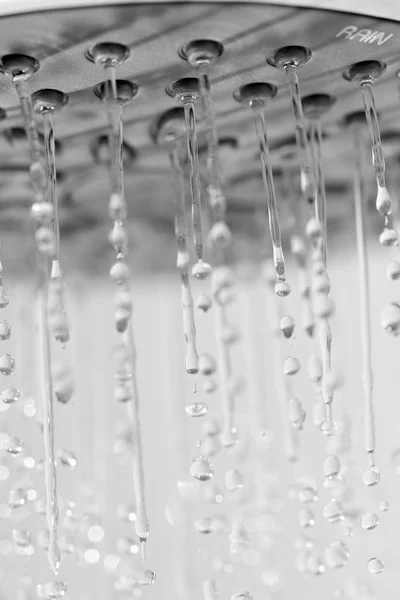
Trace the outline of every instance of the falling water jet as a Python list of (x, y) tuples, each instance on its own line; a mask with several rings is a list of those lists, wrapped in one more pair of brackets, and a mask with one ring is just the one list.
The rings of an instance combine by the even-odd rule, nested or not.
[(198, 152), (197, 131), (195, 109), (195, 103), (199, 96), (199, 81), (195, 78), (183, 78), (168, 85), (166, 89), (167, 93), (183, 105), (185, 118), (186, 128), (187, 145), (190, 168), (190, 184), (192, 204), (192, 220), (195, 248), (199, 264), (203, 263), (204, 248), (202, 218), (201, 191), (200, 170)]
[(307, 234), (313, 245), (313, 279), (312, 286), (314, 294), (314, 309), (319, 319), (319, 336), (323, 371), (322, 380), (322, 394), (326, 407), (326, 420), (321, 425), (321, 431), (327, 435), (332, 435), (336, 429), (332, 415), (332, 406), (334, 387), (328, 385), (331, 374), (331, 355), (332, 333), (328, 318), (332, 309), (332, 301), (329, 297), (330, 287), (330, 281), (327, 269), (327, 219), (325, 186), (322, 165), (322, 150), (321, 145), (322, 139), (321, 118), (330, 108), (334, 101), (333, 97), (323, 94), (314, 94), (303, 98), (304, 114), (308, 117), (310, 124), (311, 150), (314, 178), (316, 185), (315, 206), (315, 217), (310, 220), (307, 225)]
[(305, 65), (310, 59), (312, 55), (310, 49), (300, 46), (286, 46), (276, 50), (271, 57), (267, 58), (267, 62), (271, 65), (285, 72), (287, 78), (291, 102), (292, 110), (295, 120), (295, 128), (296, 142), (298, 149), (301, 168), (301, 189), (305, 200), (309, 203), (314, 203), (316, 195), (316, 185), (312, 163), (312, 157), (307, 135), (300, 93), (298, 74), (298, 68)]
[(234, 92), (234, 98), (239, 102), (247, 105), (253, 110), (254, 122), (260, 148), (260, 157), (262, 168), (262, 172), (267, 201), (269, 225), (273, 249), (273, 256), (277, 279), (275, 290), (276, 294), (280, 296), (287, 296), (290, 292), (290, 286), (286, 281), (285, 264), (282, 246), (280, 225), (273, 180), (272, 168), (267, 138), (266, 126), (264, 114), (265, 106), (276, 96), (277, 90), (276, 86), (268, 83), (254, 83), (243, 86)]
[[(278, 397), (280, 404), (282, 418), (283, 428), (284, 451), (287, 459), (292, 463), (297, 462), (299, 458), (299, 449), (298, 436), (297, 432), (290, 422), (288, 412), (290, 401), (293, 395), (289, 376), (279, 376), (278, 380), (279, 382)], [(273, 316), (273, 321), (270, 325), (272, 334), (276, 334), (275, 325), (275, 320), (279, 322), (283, 315), (280, 303), (273, 292), (275, 283), (274, 270), (272, 262), (266, 262), (263, 269), (263, 274), (265, 278), (268, 290), (270, 290), (273, 296), (275, 313)], [(279, 351), (273, 353), (276, 362), (275, 369), (277, 375), (282, 372), (283, 352), (280, 336), (276, 341), (279, 345)]]
[(43, 253), (38, 259), (38, 271), (40, 279), (38, 293), (38, 316), (39, 348), (43, 418), (43, 431), (45, 450), (46, 515), (50, 534), (50, 541), (48, 555), (50, 565), (53, 572), (57, 574), (60, 561), (60, 553), (57, 540), (59, 512), (57, 494), (57, 479), (54, 452), (53, 386), (51, 372), (51, 363), (47, 305), (49, 278), (47, 260), (45, 255), (52, 255), (54, 251), (54, 234), (51, 227), (53, 216), (53, 208), (46, 200), (46, 174), (42, 163), (41, 146), (36, 125), (32, 100), (26, 80), (39, 69), (39, 62), (34, 58), (29, 56), (16, 54), (11, 54), (1, 57), (1, 71), (11, 77), (16, 89), (19, 99), (30, 151), (30, 173), (34, 196), (32, 215), (39, 225), (36, 236), (38, 250)]
[[(386, 69), (385, 63), (374, 60), (356, 62), (343, 73), (343, 77), (348, 81), (360, 84), (367, 124), (371, 142), (373, 163), (378, 190), (376, 201), (376, 207), (380, 215), (384, 217), (384, 230), (381, 236), (388, 232), (392, 233), (390, 245), (397, 244), (398, 240), (397, 232), (394, 231), (391, 225), (390, 217), (392, 210), (392, 202), (386, 185), (385, 168), (385, 161), (381, 141), (379, 122), (375, 104), (372, 86), (374, 82), (382, 76)], [(381, 243), (385, 244), (384, 238), (380, 238)]]
[[(127, 214), (124, 191), (122, 152), (123, 142), (122, 119), (122, 108), (136, 96), (139, 90), (136, 84), (123, 80), (116, 80), (115, 75), (116, 66), (124, 62), (129, 57), (129, 49), (121, 44), (105, 43), (95, 46), (87, 52), (87, 58), (98, 64), (103, 65), (110, 75), (109, 80), (96, 87), (94, 92), (105, 104), (108, 116), (110, 129), (109, 139), (110, 145), (110, 190), (109, 213), (112, 220), (122, 233), (125, 228), (124, 222)], [(139, 413), (139, 396), (136, 369), (136, 351), (131, 316), (126, 320), (125, 326), (121, 329), (116, 321), (117, 330), (121, 334), (122, 348), (122, 358), (119, 371), (116, 376), (119, 383), (124, 382), (131, 390), (131, 399), (127, 404), (132, 430), (132, 438), (134, 447), (132, 455), (132, 469), (136, 507), (135, 529), (141, 545), (142, 560), (145, 561), (145, 546), (149, 531), (149, 525), (146, 514), (145, 491), (141, 435), (141, 427)], [(129, 269), (124, 261), (127, 250), (127, 235), (118, 235), (113, 241), (117, 256), (117, 261), (110, 270), (111, 277), (126, 295), (131, 295), (129, 283)]]
[(322, 224), (321, 248), (320, 253), (323, 262), (326, 264), (327, 260), (327, 238), (326, 240), (327, 226), (326, 197), (324, 175), (322, 164), (322, 118), (330, 109), (336, 100), (331, 96), (327, 94), (312, 94), (301, 98), (304, 115), (309, 121), (310, 147), (312, 159), (312, 164), (314, 168), (314, 176), (316, 197), (315, 208), (315, 213), (317, 221)]
[(213, 65), (222, 54), (224, 49), (222, 44), (214, 40), (194, 40), (185, 46), (180, 53), (193, 67), (197, 68), (198, 78), (206, 131), (208, 152), (207, 156), (209, 201), (212, 213), (213, 225), (210, 232), (210, 238), (215, 244), (223, 247), (229, 244), (231, 240), (231, 233), (225, 221), (226, 203), (221, 184), (218, 135), (216, 127), (210, 82), (210, 71)]
[(374, 388), (373, 375), (371, 328), (370, 290), (365, 212), (365, 202), (366, 198), (364, 184), (365, 171), (363, 126), (356, 120), (351, 126), (352, 130), (354, 153), (354, 170), (353, 174), (357, 245), (359, 266), (360, 291), (361, 334), (363, 357), (364, 410), (365, 423), (364, 428), (364, 442), (365, 450), (373, 461), (376, 446), (375, 433), (375, 423), (373, 389)]
[(45, 155), (45, 163), (47, 178), (46, 202), (52, 207), (52, 214), (54, 245), (54, 250), (49, 288), (49, 305), (51, 316), (49, 323), (50, 329), (57, 340), (64, 344), (68, 341), (70, 336), (65, 306), (65, 297), (64, 285), (60, 262), (60, 236), (58, 214), (58, 205), (56, 185), (56, 175), (54, 129), (54, 116), (56, 112), (60, 112), (68, 101), (68, 96), (61, 91), (49, 89), (42, 89), (32, 94), (32, 102), (35, 111), (43, 116)]
[(154, 134), (156, 141), (167, 145), (171, 168), (173, 174), (175, 214), (174, 221), (175, 235), (177, 246), (177, 264), (181, 281), (181, 295), (183, 327), (186, 343), (185, 367), (187, 372), (191, 374), (197, 373), (199, 360), (196, 345), (196, 331), (193, 302), (190, 282), (189, 267), (190, 258), (188, 247), (188, 235), (189, 231), (186, 213), (185, 196), (185, 186), (181, 155), (183, 135), (185, 131), (185, 120), (184, 111), (180, 106), (162, 114), (155, 125)]
[(223, 430), (221, 436), (222, 444), (226, 447), (231, 447), (237, 443), (236, 428), (234, 423), (235, 403), (235, 397), (232, 382), (232, 363), (229, 340), (224, 334), (229, 324), (228, 321), (226, 308), (220, 301), (220, 293), (223, 288), (230, 288), (234, 279), (232, 270), (227, 267), (221, 266), (213, 270), (212, 281), (212, 286), (215, 309), (215, 317), (219, 374), (219, 379), (221, 398), (221, 405), (223, 417)]
[(13, 82), (20, 101), (22, 115), (28, 141), (31, 161), (30, 168), (30, 172), (33, 188), (35, 202), (41, 202), (45, 200), (44, 196), (46, 187), (46, 174), (42, 164), (41, 155), (41, 146), (36, 125), (32, 101), (28, 86), (27, 80), (39, 70), (40, 66), (39, 62), (33, 57), (20, 54), (9, 54), (2, 57), (0, 67), (2, 72), (10, 77)]
[(58, 572), (60, 561), (60, 551), (58, 545), (58, 527), (59, 513), (57, 493), (57, 481), (56, 464), (54, 452), (54, 427), (53, 404), (53, 385), (51, 371), (50, 337), (49, 333), (47, 299), (48, 295), (49, 275), (46, 257), (40, 256), (40, 278), (37, 296), (40, 370), (40, 384), (42, 399), (43, 423), (43, 431), (45, 451), (45, 459), (46, 517), (50, 536), (49, 540), (48, 557), (51, 569), (56, 576)]
[[(170, 85), (166, 91), (184, 104), (189, 158), (191, 171), (192, 213), (196, 245), (196, 217), (195, 208), (200, 206), (200, 190), (195, 187), (199, 184), (198, 177), (198, 166), (197, 143), (194, 115), (194, 102), (200, 91), (205, 115), (208, 149), (209, 188), (210, 203), (213, 215), (213, 227), (210, 234), (217, 251), (223, 249), (230, 240), (230, 232), (225, 223), (225, 215), (226, 203), (221, 190), (218, 154), (218, 140), (213, 111), (208, 71), (211, 64), (222, 52), (222, 46), (215, 41), (192, 42), (185, 48), (183, 56), (193, 65), (199, 68), (199, 79), (183, 79)], [(221, 438), (224, 446), (228, 447), (236, 444), (236, 429), (234, 425), (234, 395), (231, 384), (232, 370), (229, 342), (224, 335), (228, 326), (227, 310), (221, 294), (232, 287), (234, 280), (234, 275), (226, 279), (227, 268), (222, 266), (224, 262), (223, 252), (218, 256), (220, 265), (213, 273), (212, 285), (215, 310), (217, 345), (220, 374), (221, 399), (224, 422), (224, 427)], [(212, 270), (200, 260), (193, 268), (192, 272), (195, 277), (202, 273), (207, 274)], [(219, 231), (225, 224), (224, 235), (213, 236), (213, 228), (219, 227)], [(193, 119), (193, 131), (191, 131), (190, 115)], [(203, 258), (197, 252), (199, 260)], [(181, 187), (183, 197), (183, 180)]]

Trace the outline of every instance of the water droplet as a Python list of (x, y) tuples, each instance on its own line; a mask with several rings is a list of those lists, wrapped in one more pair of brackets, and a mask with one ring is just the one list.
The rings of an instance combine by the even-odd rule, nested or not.
[(342, 382), (341, 377), (341, 373), (335, 370), (330, 370), (326, 375), (323, 382), (323, 388), (325, 393), (327, 397), (332, 397), (337, 390), (341, 387)]
[(289, 339), (293, 334), (295, 327), (295, 323), (294, 319), (290, 316), (286, 315), (281, 318), (280, 323), (280, 328), (285, 338)]
[(125, 308), (121, 307), (122, 308), (116, 308), (114, 312), (114, 319), (116, 330), (122, 334), (127, 328), (129, 324), (131, 316), (131, 312)]
[(190, 474), (195, 478), (201, 481), (206, 481), (212, 478), (214, 474), (213, 468), (208, 458), (203, 457), (199, 457), (194, 459), (190, 468)]
[(223, 287), (225, 288), (221, 288), (215, 295), (215, 298), (219, 305), (223, 306), (227, 306), (235, 301), (236, 297), (236, 296), (235, 292), (231, 289), (227, 287)]
[(324, 476), (331, 479), (332, 478), (337, 477), (340, 471), (341, 467), (339, 458), (335, 455), (328, 455), (324, 461)]
[(17, 545), (21, 547), (26, 547), (32, 544), (31, 543), (32, 538), (30, 532), (26, 530), (13, 529), (12, 534), (12, 538), (16, 545)]
[(225, 489), (229, 492), (233, 492), (243, 488), (244, 484), (244, 480), (242, 474), (237, 469), (233, 469), (226, 472), (224, 481), (225, 485)]
[(193, 500), (197, 496), (199, 489), (199, 485), (197, 482), (180, 480), (177, 482), (177, 486), (180, 496), (186, 500)]
[(57, 458), (61, 465), (68, 467), (72, 470), (75, 469), (78, 463), (76, 455), (72, 452), (71, 452), (64, 450), (59, 450), (57, 453)]
[(200, 373), (206, 376), (212, 375), (216, 370), (216, 362), (214, 358), (209, 354), (204, 354), (199, 357), (199, 369)]
[(235, 275), (233, 269), (229, 267), (225, 266), (220, 266), (213, 270), (212, 284), (213, 294), (218, 295), (222, 288), (228, 288), (233, 286), (235, 282)]
[(390, 214), (392, 205), (390, 196), (388, 190), (385, 185), (384, 187), (378, 186), (377, 192), (376, 203), (376, 209), (382, 216), (386, 216)]
[(322, 227), (320, 222), (314, 217), (313, 217), (306, 223), (305, 232), (307, 237), (313, 242), (317, 242), (322, 235)]
[(281, 583), (281, 576), (279, 572), (275, 570), (271, 569), (270, 569), (263, 572), (261, 577), (263, 584), (273, 591), (278, 590), (279, 587)]
[(115, 221), (115, 220), (120, 221), (126, 219), (126, 205), (123, 196), (119, 193), (114, 192), (110, 195), (109, 206), (108, 204), (109, 214), (110, 218)]
[(400, 333), (400, 304), (392, 302), (382, 309), (380, 317), (381, 326), (389, 333), (396, 336)]
[(312, 289), (315, 294), (328, 294), (330, 291), (331, 285), (329, 277), (326, 271), (315, 276), (312, 281)]
[(361, 518), (361, 525), (362, 529), (366, 530), (370, 530), (374, 529), (378, 526), (380, 525), (380, 520), (378, 516), (374, 513), (365, 513)]
[(123, 403), (131, 401), (132, 397), (131, 391), (129, 387), (125, 384), (116, 385), (114, 389), (114, 399), (119, 402)]
[(212, 266), (207, 263), (200, 259), (199, 259), (192, 269), (192, 274), (196, 279), (203, 280), (207, 278), (211, 273), (212, 271)]
[(383, 562), (377, 558), (372, 558), (367, 562), (368, 569), (371, 574), (378, 574), (384, 571), (385, 566)]
[(334, 303), (332, 299), (329, 295), (323, 294), (318, 294), (314, 296), (313, 302), (313, 306), (315, 314), (318, 318), (323, 319), (329, 318), (333, 315), (335, 308)]
[(193, 403), (185, 407), (186, 414), (191, 417), (202, 417), (206, 415), (209, 409), (207, 404), (200, 402), (196, 402), (198, 403)]
[(298, 499), (301, 503), (306, 504), (315, 504), (318, 500), (318, 495), (314, 487), (307, 485), (305, 485), (300, 487), (298, 491)]
[(389, 510), (390, 506), (389, 502), (388, 502), (384, 500), (380, 502), (379, 507), (382, 512), (385, 512)]
[(212, 419), (205, 421), (202, 426), (202, 430), (205, 435), (212, 436), (217, 436), (220, 432), (220, 427), (217, 421), (215, 420), (210, 420)]
[(289, 356), (284, 360), (283, 371), (285, 375), (290, 375), (290, 376), (294, 375), (300, 371), (301, 365), (298, 359), (294, 357)]
[(298, 430), (302, 430), (303, 428), (306, 416), (306, 413), (299, 399), (294, 397), (289, 400), (288, 407), (288, 417), (294, 429)]
[(237, 431), (235, 427), (233, 427), (230, 429), (224, 430), (221, 435), (220, 438), (222, 445), (226, 448), (231, 448), (235, 446), (238, 442), (238, 438)]
[(304, 262), (307, 254), (307, 250), (305, 242), (303, 238), (299, 235), (293, 234), (290, 239), (291, 247), (291, 252), (296, 258), (300, 259)]
[(391, 247), (397, 245), (399, 243), (397, 231), (393, 229), (385, 228), (379, 237), (379, 241), (381, 245)]
[(275, 285), (275, 286), (274, 290), (276, 295), (280, 297), (286, 297), (290, 294), (291, 290), (291, 288), (289, 284), (285, 281), (278, 281)]
[(1, 400), (6, 404), (12, 404), (18, 401), (20, 397), (20, 391), (13, 387), (11, 387), (2, 391), (1, 396)]
[(304, 528), (308, 528), (315, 525), (315, 517), (314, 513), (311, 509), (307, 508), (301, 508), (298, 514), (298, 519), (300, 527)]
[(380, 482), (380, 474), (379, 469), (375, 466), (371, 466), (371, 467), (364, 471), (362, 478), (364, 485), (368, 486), (368, 487), (376, 485)]
[(31, 215), (34, 220), (38, 223), (45, 225), (49, 225), (53, 218), (53, 207), (51, 202), (36, 202), (32, 204), (31, 209)]
[(11, 335), (11, 327), (6, 320), (2, 320), (4, 321), (0, 321), (0, 340), (3, 341), (10, 339)]
[(121, 221), (115, 220), (113, 228), (110, 233), (109, 238), (110, 242), (118, 253), (122, 253), (125, 251), (127, 243), (127, 234), (125, 229)]
[(12, 508), (17, 508), (23, 506), (26, 502), (28, 498), (27, 491), (23, 488), (14, 488), (9, 492), (8, 499), (8, 505)]
[(325, 558), (326, 562), (330, 568), (340, 568), (346, 565), (349, 559), (350, 553), (349, 549), (346, 544), (340, 541), (334, 541), (325, 551)]
[(110, 272), (110, 276), (113, 281), (120, 285), (124, 283), (128, 280), (129, 276), (129, 269), (127, 265), (122, 261), (118, 261), (111, 267)]
[(337, 423), (331, 420), (326, 420), (321, 424), (320, 429), (323, 434), (327, 436), (332, 436), (336, 433), (338, 428)]
[(387, 264), (386, 269), (386, 274), (389, 280), (393, 280), (391, 281), (398, 280), (400, 277), (400, 263), (397, 261), (392, 261)]
[(15, 362), (13, 357), (9, 354), (4, 354), (0, 356), (0, 371), (3, 375), (7, 375), (7, 376), (13, 373), (15, 366)]
[(312, 272), (314, 276), (318, 276), (323, 275), (326, 271), (325, 263), (321, 260), (319, 258), (315, 258), (312, 264)]
[(221, 334), (221, 338), (224, 344), (228, 345), (232, 345), (238, 341), (240, 336), (239, 332), (235, 326), (231, 324), (226, 324), (223, 328)]
[(135, 575), (136, 583), (140, 585), (150, 585), (154, 583), (156, 579), (156, 574), (152, 571), (147, 569), (139, 571)]
[(39, 584), (37, 587), (37, 594), (39, 598), (50, 599), (56, 599), (61, 598), (65, 596), (67, 592), (67, 588), (66, 583), (59, 581), (46, 582), (48, 583)]
[(333, 523), (343, 520), (343, 510), (341, 505), (337, 499), (331, 499), (327, 505), (326, 504), (323, 510), (323, 514), (324, 518), (328, 520), (328, 522)]
[(230, 599), (231, 600), (253, 600), (253, 595), (249, 592), (245, 591), (245, 592), (238, 593), (231, 596)]
[(307, 557), (306, 564), (306, 568), (308, 572), (315, 576), (318, 576), (324, 573), (325, 569), (325, 567), (321, 559), (318, 555), (311, 554), (311, 555)]
[(197, 297), (196, 305), (198, 309), (206, 313), (208, 312), (212, 305), (212, 301), (210, 297), (207, 295), (203, 293), (204, 294), (200, 294), (198, 298)]
[(212, 519), (210, 518), (203, 518), (195, 521), (194, 525), (197, 532), (203, 534), (209, 534), (213, 531), (212, 524)]
[(227, 225), (224, 221), (217, 221), (212, 227), (210, 231), (210, 238), (212, 242), (217, 246), (223, 248), (229, 245), (231, 241), (232, 237), (231, 231)]
[(215, 392), (217, 388), (217, 384), (216, 380), (210, 377), (208, 377), (203, 383), (203, 389), (205, 393), (211, 393)]
[(69, 402), (72, 396), (75, 389), (75, 383), (72, 374), (69, 375), (59, 380), (55, 379), (54, 382), (54, 392), (57, 399), (61, 404), (65, 404)]
[(55, 236), (53, 230), (48, 226), (41, 226), (36, 230), (35, 237), (36, 242), (38, 250), (42, 253), (48, 256), (53, 256), (55, 252), (56, 243), (55, 242)]
[(9, 437), (6, 442), (5, 446), (5, 450), (11, 455), (13, 456), (17, 456), (23, 451), (24, 447), (24, 442), (19, 438), (15, 436), (13, 437)]

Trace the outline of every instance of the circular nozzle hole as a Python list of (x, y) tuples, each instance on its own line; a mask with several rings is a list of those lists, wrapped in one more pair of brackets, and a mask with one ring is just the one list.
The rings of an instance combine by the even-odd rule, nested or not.
[(224, 53), (224, 45), (215, 40), (200, 39), (198, 40), (193, 40), (179, 49), (178, 53), (180, 57), (188, 61), (193, 66), (197, 67), (206, 64), (210, 64), (219, 58)]
[[(139, 91), (139, 87), (136, 83), (125, 80), (116, 80), (117, 96), (117, 101), (123, 105), (129, 103), (137, 95)], [(96, 96), (102, 100), (104, 100), (106, 93), (107, 86), (111, 83), (107, 81), (108, 82), (103, 82), (96, 86), (93, 91)]]
[(27, 78), (29, 77), (38, 71), (40, 67), (39, 61), (35, 58), (31, 56), (22, 54), (7, 54), (2, 57), (0, 63), (0, 68), (2, 72), (14, 78), (20, 77)]
[(376, 60), (369, 60), (355, 63), (346, 69), (343, 73), (343, 77), (348, 81), (359, 83), (366, 81), (373, 81), (381, 77), (381, 75), (385, 72), (386, 68), (386, 63)]
[(358, 111), (353, 111), (349, 113), (346, 114), (343, 119), (343, 125), (345, 126), (360, 125), (365, 125), (366, 123), (366, 117), (365, 112), (364, 110), (360, 110)]
[(88, 60), (97, 64), (104, 64), (102, 65), (110, 64), (119, 65), (125, 62), (130, 57), (130, 50), (126, 45), (114, 42), (101, 42), (86, 50), (85, 56)]
[(166, 93), (170, 96), (176, 99), (180, 99), (186, 97), (191, 97), (195, 99), (200, 96), (200, 91), (199, 82), (197, 78), (190, 77), (186, 78), (183, 78), (169, 83), (166, 87)]
[(267, 58), (267, 62), (271, 65), (279, 69), (284, 69), (289, 66), (294, 66), (299, 67), (304, 65), (311, 59), (312, 55), (311, 50), (303, 46), (292, 45), (282, 47), (276, 50), (271, 56)]
[(50, 89), (44, 89), (36, 91), (32, 95), (32, 100), (34, 108), (36, 112), (40, 113), (48, 111), (59, 112), (68, 102), (68, 95), (58, 90)]
[[(106, 134), (102, 134), (94, 139), (90, 145), (90, 149), (94, 162), (99, 165), (108, 165), (110, 162), (110, 157), (109, 136)], [(126, 164), (133, 162), (138, 158), (138, 150), (123, 139), (122, 146), (122, 155), (123, 163)]]
[(317, 119), (329, 111), (329, 110), (336, 101), (336, 98), (328, 94), (320, 93), (312, 94), (305, 96), (301, 99), (303, 110), (305, 116), (310, 119)]
[(154, 120), (150, 127), (150, 136), (154, 143), (166, 143), (175, 141), (185, 133), (185, 116), (183, 107), (179, 107), (177, 106), (165, 111)]
[(276, 96), (277, 92), (277, 87), (271, 83), (263, 82), (255, 82), (239, 87), (233, 94), (234, 99), (238, 102), (243, 104), (247, 104), (251, 106), (254, 104), (265, 104)]

